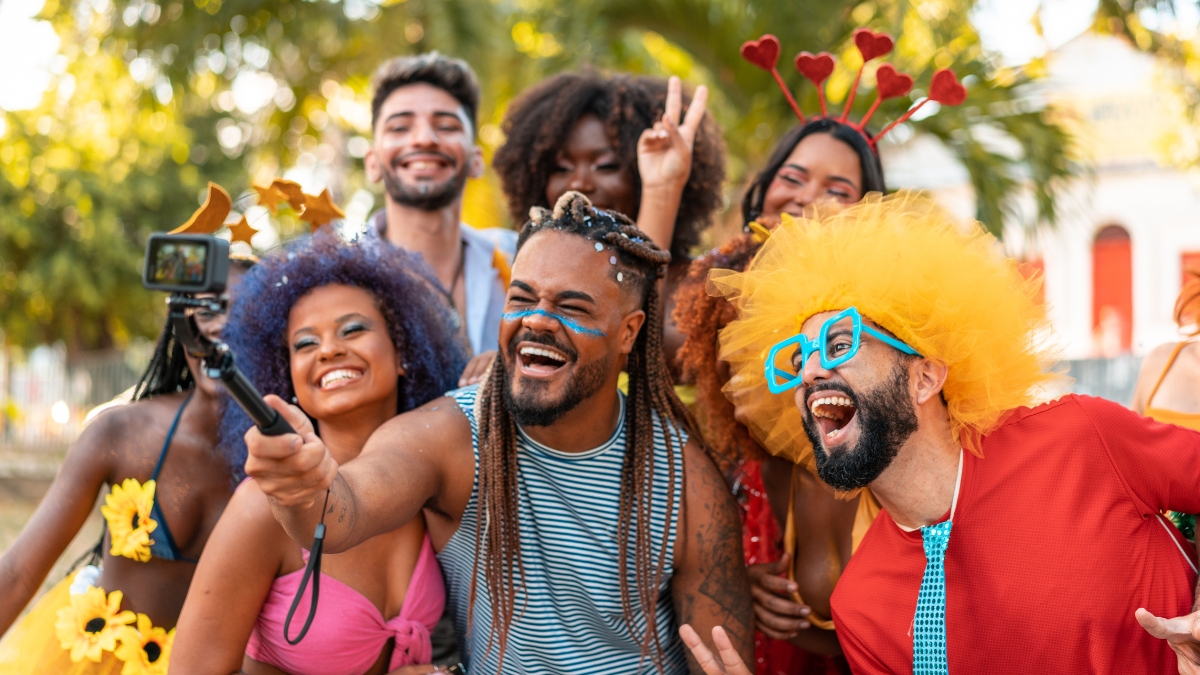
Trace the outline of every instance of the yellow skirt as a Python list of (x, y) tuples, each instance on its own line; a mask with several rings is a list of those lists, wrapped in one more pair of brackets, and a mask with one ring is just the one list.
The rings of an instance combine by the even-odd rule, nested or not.
[(154, 627), (146, 615), (119, 609), (124, 595), (118, 589), (108, 594), (93, 584), (100, 571), (90, 566), (79, 573), (63, 580), (38, 601), (25, 617), (16, 623), (0, 641), (0, 675), (32, 675), (46, 673), (61, 675), (165, 675), (175, 632)]
[(24, 617), (14, 624), (0, 642), (0, 675), (31, 675), (45, 673), (72, 675), (118, 675), (124, 664), (111, 652), (103, 652), (99, 664), (86, 659), (78, 663), (72, 663), (70, 652), (62, 647), (55, 628), (59, 610), (70, 605), (70, 586), (73, 578), (71, 574), (44, 595)]

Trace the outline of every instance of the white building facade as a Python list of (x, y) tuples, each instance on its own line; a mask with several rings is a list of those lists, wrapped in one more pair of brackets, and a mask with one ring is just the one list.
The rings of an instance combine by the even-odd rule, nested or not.
[[(1163, 342), (1180, 339), (1173, 317), (1173, 307), (1183, 282), (1185, 266), (1200, 271), (1200, 178), (1170, 165), (1173, 145), (1190, 133), (1164, 67), (1119, 38), (1084, 34), (1047, 56), (1048, 76), (1030, 93), (1061, 113), (1076, 135), (1090, 172), (1069, 186), (1059, 204), (1059, 223), (1053, 228), (1042, 226), (1028, 236), (1019, 222), (1006, 227), (1005, 248), (1044, 274), (1044, 295), (1066, 359), (1141, 355)], [(883, 159), (890, 189), (909, 187), (930, 190), (949, 208), (962, 216), (972, 216), (974, 195), (965, 172), (947, 150), (933, 139), (918, 137), (901, 144), (883, 146)]]

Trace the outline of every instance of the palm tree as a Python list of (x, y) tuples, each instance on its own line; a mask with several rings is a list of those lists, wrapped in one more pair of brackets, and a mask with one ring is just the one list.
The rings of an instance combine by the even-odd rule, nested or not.
[[(502, 141), (496, 125), (508, 101), (523, 88), (553, 72), (587, 65), (663, 75), (676, 74), (714, 89), (713, 112), (725, 128), (733, 185), (753, 171), (794, 120), (768, 75), (739, 58), (740, 43), (770, 31), (779, 37), (786, 53), (829, 50), (851, 61), (850, 34), (861, 25), (898, 36), (894, 63), (924, 86), (936, 68), (952, 65), (971, 88), (967, 105), (911, 122), (914, 130), (941, 138), (964, 164), (976, 189), (978, 218), (995, 231), (1016, 216), (1016, 198), (1028, 189), (1036, 196), (1038, 222), (1054, 222), (1056, 193), (1075, 168), (1069, 161), (1071, 139), (1040, 110), (1027, 108), (1021, 93), (1026, 75), (996, 68), (988, 59), (969, 20), (974, 0), (913, 3), (906, 0), (49, 0), (43, 13), (61, 36), (66, 65), (37, 109), (2, 113), (6, 151), (0, 154), (0, 317), (10, 341), (30, 344), (67, 338), (73, 350), (114, 344), (156, 331), (161, 304), (140, 289), (140, 251), (149, 232), (178, 226), (194, 208), (206, 180), (216, 180), (236, 194), (247, 189), (250, 180), (304, 162), (330, 166), (343, 202), (365, 183), (352, 139), (369, 134), (369, 77), (376, 65), (389, 56), (435, 49), (464, 58), (476, 67), (484, 89), (481, 140), (488, 149)], [(816, 110), (815, 92), (794, 72), (784, 73), (806, 109)], [(853, 72), (841, 65), (830, 83), (831, 99), (843, 99)], [(912, 97), (886, 101), (876, 119), (892, 119), (913, 102)], [(234, 92), (266, 92), (254, 106), (237, 107)], [(475, 197), (495, 203), (498, 193), (485, 182), (470, 187)], [(1019, 153), (987, 143), (998, 134), (1012, 138)], [(864, 93), (853, 106), (860, 115), (873, 97)]]

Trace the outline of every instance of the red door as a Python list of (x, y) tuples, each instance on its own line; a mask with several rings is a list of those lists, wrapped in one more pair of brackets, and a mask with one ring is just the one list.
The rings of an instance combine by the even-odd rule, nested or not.
[(1099, 230), (1095, 237), (1093, 248), (1093, 329), (1097, 352), (1102, 356), (1112, 356), (1130, 351), (1132, 342), (1132, 260), (1130, 235), (1124, 228), (1116, 225), (1109, 225)]

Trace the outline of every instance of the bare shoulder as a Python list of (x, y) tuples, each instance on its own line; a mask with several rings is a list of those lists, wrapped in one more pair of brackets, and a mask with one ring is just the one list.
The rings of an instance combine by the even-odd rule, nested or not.
[(434, 450), (440, 455), (444, 453), (452, 455), (467, 453), (473, 457), (471, 426), (466, 414), (454, 399), (448, 396), (444, 396), (397, 416), (382, 425), (371, 437), (364, 449), (364, 454), (386, 450), (399, 451), (406, 455), (421, 454)]
[(718, 494), (729, 495), (730, 491), (720, 471), (703, 446), (693, 438), (689, 438), (683, 450), (683, 454), (687, 483), (686, 491), (688, 497), (695, 495), (702, 499)]
[(221, 529), (224, 537), (232, 537), (238, 540), (252, 541), (259, 545), (270, 543), (291, 543), (282, 526), (277, 522), (272, 512), (266, 495), (254, 479), (250, 478), (242, 481), (235, 491), (222, 515)]
[[(695, 534), (701, 532), (716, 533), (719, 529), (724, 537), (730, 531), (741, 531), (734, 499), (719, 469), (700, 443), (690, 438), (683, 451), (686, 478), (679, 527), (680, 531)], [(682, 552), (695, 554), (699, 551), (686, 552), (686, 546), (696, 544), (704, 547), (704, 542), (715, 543), (715, 537), (700, 537), (688, 536), (683, 540)]]
[[(1179, 344), (1177, 341), (1159, 345), (1153, 349), (1143, 358), (1133, 400), (1133, 406), (1138, 413), (1143, 413), (1151, 393), (1166, 368), (1171, 355)], [(1192, 347), (1183, 349), (1182, 355), (1192, 351), (1200, 357), (1200, 347)]]
[[(1170, 342), (1158, 345), (1154, 348), (1144, 357), (1141, 367), (1141, 373), (1143, 376), (1150, 375), (1152, 380), (1156, 380), (1166, 366), (1172, 354), (1179, 345), (1179, 342)], [(1186, 353), (1192, 350), (1185, 347), (1182, 353)]]
[(164, 414), (173, 413), (179, 402), (164, 400), (177, 397), (169, 395), (112, 407), (101, 413), (84, 428), (71, 448), (66, 466), (81, 463), (102, 464), (113, 470), (129, 464), (140, 465), (142, 459), (158, 452), (161, 439), (152, 442), (147, 439), (156, 438), (156, 431), (161, 427), (165, 435)]

